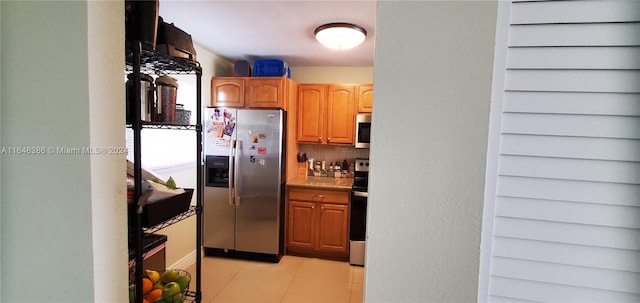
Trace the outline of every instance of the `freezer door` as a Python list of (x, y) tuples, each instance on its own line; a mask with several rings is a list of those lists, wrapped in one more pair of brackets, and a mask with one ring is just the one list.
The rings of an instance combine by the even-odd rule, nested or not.
[(236, 250), (270, 254), (278, 254), (281, 240), (280, 233), (281, 186), (282, 182), (283, 126), (283, 114), (281, 110), (238, 110), (237, 139), (237, 172), (236, 227)]
[(203, 211), (203, 247), (210, 248), (234, 249), (235, 243), (234, 239), (235, 231), (235, 206), (229, 203), (229, 188), (214, 187), (210, 187), (204, 186)]

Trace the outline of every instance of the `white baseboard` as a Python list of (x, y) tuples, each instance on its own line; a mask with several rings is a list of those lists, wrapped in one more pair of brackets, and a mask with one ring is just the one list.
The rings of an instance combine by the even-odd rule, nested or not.
[(196, 263), (196, 249), (177, 261), (173, 264), (166, 268), (173, 269), (178, 269), (185, 270)]

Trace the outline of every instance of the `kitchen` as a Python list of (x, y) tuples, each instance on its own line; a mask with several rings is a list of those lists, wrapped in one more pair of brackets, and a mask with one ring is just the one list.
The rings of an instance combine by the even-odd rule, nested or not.
[[(362, 111), (371, 112), (371, 84), (373, 80), (373, 67), (369, 66), (291, 66), (291, 81), (298, 87), (308, 84), (334, 85), (353, 84), (352, 93), (357, 93), (362, 83), (368, 85), (365, 93), (368, 97), (369, 108)], [(344, 168), (346, 172), (350, 163), (353, 168), (357, 159), (368, 159), (368, 148), (354, 148), (353, 141), (341, 145), (306, 143), (304, 141), (296, 142), (295, 129), (288, 131), (287, 180), (292, 181), (298, 178), (298, 164), (295, 157), (297, 152), (303, 153), (309, 157), (319, 161), (326, 160), (325, 166), (339, 160), (341, 167), (343, 161), (349, 162)], [(195, 182), (192, 165), (185, 163), (184, 159), (179, 159), (180, 154), (192, 155), (192, 149), (187, 147), (182, 150), (169, 146), (166, 141), (166, 135), (160, 135), (158, 142), (144, 143), (143, 150), (172, 150), (168, 156), (156, 153), (150, 157), (143, 155), (143, 163), (146, 167), (150, 166), (157, 173), (162, 176), (177, 176), (182, 186), (189, 187), (191, 182)], [(166, 247), (166, 266), (184, 267), (194, 260), (193, 245), (188, 238), (179, 236), (192, 233), (193, 219), (188, 219), (183, 222), (176, 224), (159, 232), (168, 236)], [(227, 79), (223, 76), (233, 76), (233, 62), (222, 59), (195, 43), (198, 61), (203, 65), (203, 104), (211, 105), (208, 96), (216, 97), (215, 93), (207, 92), (214, 86), (214, 81)], [(189, 95), (194, 83), (190, 83), (190, 78), (179, 76), (179, 82), (178, 97), (179, 103), (184, 103), (185, 108), (193, 110), (195, 104), (189, 104), (193, 97)], [(350, 111), (352, 126), (350, 132), (355, 133), (355, 119), (357, 99), (352, 97), (351, 103), (354, 110)], [(174, 21), (163, 15), (163, 3), (160, 2), (160, 15), (168, 22)], [(215, 65), (216, 76), (206, 79), (214, 73), (205, 67)], [(294, 106), (288, 110), (290, 122), (295, 122), (295, 117), (291, 118), (291, 113), (295, 113)], [(345, 262), (349, 260), (348, 254), (332, 258), (340, 259)], [(368, 43), (372, 43), (373, 35), (373, 29), (369, 29)], [(351, 187), (350, 183), (343, 179), (345, 189)], [(348, 172), (352, 181), (354, 172), (352, 167)], [(343, 246), (345, 253), (348, 248), (348, 244)], [(219, 106), (225, 106), (225, 104), (213, 104)], [(207, 235), (205, 230), (205, 248)], [(182, 143), (189, 140), (180, 139)], [(205, 227), (207, 214), (205, 210)], [(209, 79), (213, 79), (209, 87)], [(363, 265), (363, 260), (359, 262), (359, 265)], [(181, 25), (176, 21), (176, 27)], [(316, 47), (322, 47), (319, 43)], [(295, 97), (292, 102), (296, 103)], [(205, 145), (205, 154), (207, 149)]]
[[(386, 114), (376, 120), (376, 133), (388, 143), (372, 149), (371, 158), (379, 158), (373, 196), (378, 200), (404, 203), (379, 203), (374, 216), (380, 225), (375, 234), (376, 252), (369, 255), (375, 261), (367, 269), (367, 297), (375, 301), (443, 300), (472, 301), (476, 297), (477, 273), (477, 252), (479, 229), (477, 210), (481, 210), (482, 182), (486, 134), (490, 80), (496, 4), (407, 2), (402, 5), (379, 2), (378, 39), (376, 45), (376, 95), (394, 101), (392, 105), (377, 104), (376, 108)], [(126, 208), (114, 202), (126, 200), (126, 193), (112, 190), (121, 187), (124, 157), (13, 157), (2, 155), (2, 204), (2, 299), (37, 302), (46, 297), (58, 302), (126, 301), (125, 284), (117, 278), (126, 275), (126, 226)], [(2, 2), (2, 54), (3, 58), (2, 75), (2, 145), (32, 145), (36, 143), (57, 146), (97, 145), (120, 146), (124, 144), (122, 103), (125, 89), (122, 79), (124, 18), (122, 4), (110, 1), (36, 2)], [(460, 149), (425, 147), (398, 120), (426, 130), (419, 136), (429, 142), (451, 142)], [(436, 202), (440, 197), (469, 206), (461, 213)], [(429, 237), (429, 241), (410, 241), (442, 231), (454, 233), (456, 238)], [(407, 28), (417, 28), (430, 38), (428, 42), (405, 34)], [(33, 288), (33, 272), (39, 272), (46, 281)], [(65, 71), (90, 84), (86, 85), (59, 75)], [(395, 159), (400, 150), (408, 155), (387, 164), (382, 159)], [(456, 47), (460, 39), (469, 40), (464, 51)], [(46, 90), (33, 90), (33, 81), (46, 85)], [(63, 280), (56, 279), (71, 268), (75, 270)], [(436, 178), (436, 173), (447, 171), (446, 179)], [(425, 279), (436, 288), (424, 288)], [(449, 27), (446, 37), (437, 33)], [(451, 181), (466, 185), (463, 191)], [(469, 26), (479, 30), (467, 33)], [(44, 160), (49, 169), (41, 170)], [(485, 101), (463, 103), (458, 100)], [(470, 51), (477, 54), (467, 60)], [(34, 100), (51, 100), (56, 102), (38, 102)], [(469, 252), (463, 259), (459, 252)], [(432, 73), (424, 72), (428, 64)], [(465, 164), (462, 171), (456, 163)], [(424, 95), (435, 102), (426, 102)], [(45, 246), (47, 258), (42, 258)], [(23, 123), (36, 120), (41, 123)]]
[[(589, 50), (595, 45), (591, 39), (614, 37), (634, 39), (625, 45), (637, 45), (637, 19), (636, 1), (544, 1), (540, 2), (454, 1), (380, 1), (377, 8), (375, 76), (376, 98), (394, 101), (376, 103), (375, 135), (376, 144), (369, 155), (376, 162), (371, 191), (370, 219), (374, 222), (368, 244), (365, 299), (374, 302), (406, 302), (547, 301), (591, 301), (594, 293), (608, 295), (601, 300), (638, 302), (636, 275), (637, 225), (617, 227), (600, 225), (604, 217), (619, 223), (637, 222), (612, 213), (603, 204), (585, 203), (608, 211), (591, 213), (598, 224), (571, 224), (582, 228), (566, 236), (567, 241), (589, 238), (596, 240), (620, 239), (621, 248), (610, 248), (604, 258), (619, 266), (603, 275), (603, 263), (562, 265), (562, 270), (549, 270), (549, 263), (531, 262), (531, 268), (510, 265), (501, 277), (491, 275), (494, 251), (484, 232), (496, 225), (481, 217), (497, 206), (491, 187), (484, 191), (485, 182), (492, 183), (495, 191), (501, 135), (499, 126), (501, 102), (495, 104), (492, 95), (492, 78), (513, 74), (539, 74), (542, 70), (506, 71), (498, 66), (506, 61), (508, 28), (542, 28), (553, 31), (559, 27), (580, 30), (582, 34), (570, 34), (555, 39), (563, 44), (577, 40)], [(1, 155), (2, 302), (126, 302), (126, 238), (126, 192), (122, 189), (125, 155)], [(125, 86), (123, 82), (124, 9), (119, 1), (4, 1), (0, 4), (2, 19), (2, 70), (1, 142), (4, 147), (42, 146), (49, 147), (107, 146), (122, 147), (126, 139), (123, 133)], [(599, 105), (620, 105), (625, 99), (637, 105), (637, 58), (632, 51), (629, 56), (570, 56), (591, 69), (551, 71), (554, 85), (582, 83), (586, 88), (610, 86)], [(534, 193), (551, 195), (580, 194), (588, 199), (636, 201), (637, 182), (622, 183), (570, 180), (576, 186), (541, 187), (535, 178), (521, 178), (520, 186), (502, 184), (501, 190), (531, 189)], [(628, 155), (639, 155), (629, 139), (605, 139), (600, 134), (597, 138), (555, 137), (558, 141), (520, 141), (520, 150), (562, 148), (579, 139), (595, 142), (577, 151), (586, 153), (604, 147), (623, 157), (610, 163), (635, 166), (638, 158), (624, 159)], [(576, 125), (570, 129), (589, 131), (638, 129), (629, 114), (636, 105), (598, 108), (585, 93), (572, 90), (566, 96), (580, 95), (575, 104), (564, 109), (578, 110), (591, 121), (609, 117), (625, 121), (600, 128)], [(510, 26), (509, 8), (532, 7), (544, 16), (584, 16), (584, 8), (595, 7), (597, 20), (572, 24), (556, 19), (544, 18), (550, 24)], [(548, 236), (559, 236), (559, 223), (544, 220), (541, 228), (517, 228), (526, 231), (547, 231)], [(570, 258), (569, 262), (599, 261), (566, 251), (555, 255)], [(530, 104), (551, 111), (550, 103), (570, 105), (540, 97)], [(507, 250), (540, 255), (544, 250), (521, 245)], [(559, 215), (557, 209), (522, 208), (532, 214)], [(496, 297), (491, 285), (502, 284), (511, 297)], [(598, 178), (633, 175), (600, 170), (592, 174)], [(554, 115), (562, 122), (572, 122), (574, 116), (565, 111)], [(562, 284), (530, 281), (531, 276), (557, 279)], [(588, 250), (594, 246), (565, 242), (557, 245)], [(614, 63), (605, 70), (593, 70), (593, 64)], [(547, 169), (534, 165), (547, 173), (572, 171), (567, 169)], [(606, 227), (612, 236), (592, 237)], [(578, 277), (585, 287), (563, 282)], [(628, 262), (620, 262), (622, 252), (632, 255)], [(501, 81), (496, 81), (493, 94), (499, 96)], [(626, 47), (596, 47), (598, 51), (614, 48), (616, 52)], [(600, 287), (628, 287), (614, 292)], [(607, 184), (610, 190), (588, 191)], [(545, 86), (538, 81), (524, 81), (529, 85)], [(586, 214), (583, 208), (571, 213), (575, 216)], [(557, 185), (569, 180), (547, 179)], [(538, 37), (552, 36), (534, 30)], [(543, 62), (557, 61), (541, 56)], [(634, 215), (626, 205), (625, 214)], [(528, 136), (537, 139), (555, 136)], [(595, 114), (586, 114), (585, 110), (596, 110)], [(547, 128), (550, 123), (534, 123)]]

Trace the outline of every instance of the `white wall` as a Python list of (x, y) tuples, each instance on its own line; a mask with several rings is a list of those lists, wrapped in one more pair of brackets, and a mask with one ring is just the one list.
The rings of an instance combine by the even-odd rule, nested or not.
[(211, 78), (215, 76), (228, 76), (233, 74), (233, 63), (215, 54), (209, 50), (194, 43), (198, 61), (201, 65), (202, 69), (202, 102), (205, 107), (211, 105)]
[[(124, 42), (121, 38), (124, 28), (123, 7), (118, 1), (87, 1), (88, 54), (89, 124), (89, 145), (96, 147), (121, 147), (125, 145), (122, 129), (125, 117), (122, 104), (125, 97), (123, 81), (117, 75), (122, 73), (123, 66), (115, 62), (122, 62)], [(91, 200), (91, 219), (93, 247), (93, 282), (95, 302), (112, 302), (126, 300), (125, 293), (112, 291), (129, 285), (127, 279), (122, 278), (122, 274), (126, 274), (126, 268), (122, 264), (127, 262), (127, 242), (126, 211), (125, 202), (126, 188), (122, 186), (122, 177), (126, 168), (124, 153), (114, 155), (93, 155), (90, 160)], [(76, 102), (87, 102), (81, 99)]]
[[(2, 194), (2, 174), (0, 173), (0, 274), (2, 271), (2, 242), (3, 242), (2, 237)], [(2, 105), (1, 100), (3, 99), (2, 90), (2, 73), (0, 72), (0, 117), (2, 117), (2, 110), (1, 112)], [(0, 147), (4, 146), (2, 143), (2, 131), (0, 131)], [(0, 301), (2, 297), (2, 283), (0, 284)], [(2, 162), (0, 157), (0, 172), (2, 171)], [(2, 16), (2, 5), (0, 5), (0, 16)], [(0, 58), (2, 58), (1, 54), (2, 52), (2, 47), (0, 47)], [(0, 71), (2, 70), (2, 64), (0, 59)], [(1, 21), (0, 23), (0, 33), (1, 31)], [(1, 274), (0, 276), (0, 281), (1, 283)], [(1, 126), (1, 121), (0, 124)]]
[(125, 166), (117, 166), (124, 161), (124, 155), (110, 156), (90, 156), (86, 154), (66, 154), (54, 148), (81, 148), (98, 144), (102, 147), (125, 145), (122, 132), (111, 134), (114, 128), (124, 124), (124, 107), (114, 105), (124, 99), (124, 84), (112, 81), (114, 69), (122, 76), (124, 43), (113, 36), (124, 32), (124, 7), (117, 3), (58, 2), (2, 1), (2, 109), (0, 121), (3, 147), (45, 147), (46, 155), (5, 154), (1, 155), (2, 175), (1, 186), (2, 254), (1, 267), (2, 302), (125, 302), (128, 294), (113, 289), (126, 289), (126, 218), (125, 193), (122, 183)]
[(493, 1), (422, 1), (418, 2), (379, 1), (377, 12), (374, 95), (372, 164), (370, 182), (368, 237), (365, 282), (365, 301), (370, 302), (476, 302), (484, 178), (497, 4)]

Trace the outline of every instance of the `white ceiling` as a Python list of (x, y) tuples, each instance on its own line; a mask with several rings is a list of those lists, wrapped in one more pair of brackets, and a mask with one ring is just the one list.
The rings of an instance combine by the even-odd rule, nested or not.
[[(256, 59), (283, 59), (289, 66), (373, 66), (375, 32), (376, 0), (347, 1), (333, 0), (329, 1), (299, 0), (295, 1), (269, 0), (248, 1), (216, 0), (203, 1), (185, 0), (159, 0), (159, 14), (165, 22), (170, 23), (190, 34), (194, 42), (218, 55), (231, 60), (243, 59), (252, 62)], [(353, 49), (340, 51), (328, 49), (317, 42), (314, 37), (314, 31), (318, 26), (333, 22), (347, 22), (362, 26), (368, 32), (365, 42)]]

